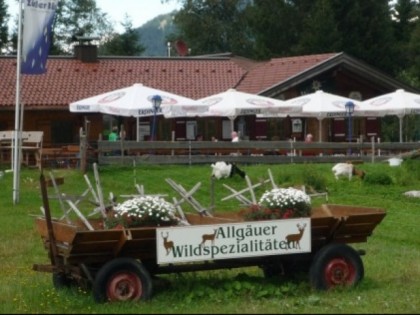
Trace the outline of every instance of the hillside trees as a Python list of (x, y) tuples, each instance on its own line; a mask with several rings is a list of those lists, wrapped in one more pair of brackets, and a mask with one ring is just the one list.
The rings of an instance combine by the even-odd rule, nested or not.
[(135, 56), (139, 55), (144, 52), (145, 48), (140, 44), (139, 36), (140, 36), (137, 30), (133, 29), (132, 22), (126, 14), (125, 19), (126, 20), (121, 23), (124, 28), (124, 32), (121, 34), (115, 33), (108, 39), (104, 43), (100, 45), (99, 52), (102, 55), (127, 56)]
[(242, 56), (249, 56), (252, 49), (252, 39), (246, 15), (246, 8), (249, 2), (248, 0), (227, 0), (223, 1), (215, 0), (208, 0), (204, 1), (198, 0), (185, 0), (183, 9), (175, 15), (174, 22), (180, 30), (179, 38), (186, 42), (194, 55), (233, 52)]
[[(228, 52), (247, 57), (261, 59), (284, 56), (343, 51), (372, 65), (391, 75), (397, 75), (402, 70), (400, 65), (404, 65), (404, 68), (413, 63), (413, 55), (408, 49), (417, 21), (408, 22), (408, 17), (412, 17), (414, 8), (419, 6), (417, 0), (398, 0), (393, 3), (386, 0), (281, 0), (256, 0), (252, 1), (242, 0), (219, 1), (215, 0), (180, 0), (183, 4), (182, 9), (176, 14), (175, 23), (179, 29), (178, 37), (182, 38), (192, 49), (192, 55)], [(396, 14), (400, 14), (400, 20), (395, 19)], [(412, 42), (411, 47), (416, 45)]]
[(339, 26), (335, 19), (334, 12), (331, 1), (329, 0), (320, 0), (315, 2), (313, 8), (308, 12), (307, 16), (302, 23), (303, 26), (297, 48), (296, 50), (301, 54), (309, 54), (331, 52), (336, 52), (342, 50), (343, 44), (343, 40), (340, 32), (338, 28)]
[(297, 44), (299, 39), (300, 27), (296, 20), (299, 20), (299, 11), (287, 2), (283, 1), (276, 1), (254, 0), (254, 6), (248, 8), (248, 15), (252, 30), (252, 38), (255, 39), (255, 50), (254, 54), (257, 59), (265, 59), (277, 56), (286, 56), (291, 55), (293, 49)]
[(411, 84), (418, 86), (420, 86), (420, 23), (419, 19), (420, 13), (420, 6), (418, 1), (408, 0), (398, 0), (392, 8), (392, 20), (398, 53), (399, 57), (398, 62), (399, 68), (398, 77)]
[(9, 15), (7, 12), (7, 5), (4, 0), (0, 0), (0, 52), (2, 52), (7, 48), (8, 44), (8, 25)]
[(56, 17), (53, 28), (52, 46), (51, 47), (50, 54), (66, 54), (71, 53), (71, 46), (72, 42), (76, 41), (76, 37), (80, 36), (85, 37), (96, 37), (103, 40), (109, 37), (113, 31), (113, 27), (107, 14), (103, 12), (98, 8), (95, 0), (67, 0), (65, 1), (60, 1), (56, 13)]
[(343, 41), (341, 50), (370, 64), (390, 74), (395, 74), (396, 69), (394, 61), (397, 57), (397, 53), (390, 16), (390, 8), (387, 0), (332, 0), (333, 6), (333, 10), (340, 35)]

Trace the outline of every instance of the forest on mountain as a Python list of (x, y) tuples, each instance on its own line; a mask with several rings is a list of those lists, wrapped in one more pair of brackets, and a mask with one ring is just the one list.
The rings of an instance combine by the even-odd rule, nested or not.
[[(171, 56), (177, 52), (174, 49), (173, 45), (169, 40), (175, 36), (172, 34), (178, 34), (178, 29), (174, 23), (174, 17), (177, 11), (167, 14), (160, 15), (149, 21), (144, 24), (136, 29), (140, 43), (146, 48), (142, 55), (145, 56), (151, 56), (162, 57)], [(169, 47), (167, 46), (169, 41)]]
[[(271, 58), (333, 52), (344, 52), (382, 70), (386, 74), (391, 75), (413, 86), (420, 87), (420, 0), (222, 0), (162, 0), (162, 2), (179, 1), (183, 7), (177, 12), (157, 17), (139, 28), (133, 29), (131, 20), (127, 17), (122, 23), (125, 32), (118, 34), (106, 14), (100, 11), (95, 0), (60, 0), (53, 29), (51, 54), (72, 54), (71, 48), (78, 36), (99, 38), (99, 52), (103, 55), (134, 56), (203, 55), (229, 52), (241, 56), (258, 60), (265, 60)], [(4, 0), (0, 0), (0, 49), (3, 54), (14, 53), (16, 46), (16, 30), (9, 30), (7, 25), (10, 17)]]

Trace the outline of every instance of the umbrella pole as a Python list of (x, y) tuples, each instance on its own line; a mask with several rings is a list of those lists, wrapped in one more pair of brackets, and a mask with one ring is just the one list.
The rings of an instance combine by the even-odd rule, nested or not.
[(139, 117), (136, 117), (136, 141), (139, 142), (139, 136), (140, 138), (139, 131)]
[(322, 142), (322, 119), (318, 119), (319, 123), (319, 142)]
[(404, 142), (403, 141), (402, 127), (403, 123), (403, 116), (399, 116), (399, 129), (400, 139), (400, 143)]

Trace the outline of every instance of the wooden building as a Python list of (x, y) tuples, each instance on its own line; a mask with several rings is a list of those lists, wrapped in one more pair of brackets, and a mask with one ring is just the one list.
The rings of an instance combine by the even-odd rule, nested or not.
[[(136, 130), (140, 130), (140, 140), (147, 140), (153, 118), (113, 117), (98, 113), (86, 114), (77, 114), (69, 112), (69, 103), (92, 96), (139, 83), (195, 99), (222, 92), (230, 88), (285, 100), (320, 89), (326, 92), (362, 100), (401, 89), (416, 93), (419, 91), (342, 52), (280, 58), (263, 61), (255, 61), (228, 54), (193, 57), (98, 57), (96, 47), (91, 45), (78, 45), (73, 56), (50, 56), (47, 63), (47, 73), (40, 75), (21, 75), (21, 103), (24, 110), (23, 121), (23, 131), (44, 131), (44, 148), (78, 143), (79, 129), (89, 122), (89, 141), (95, 142), (99, 138), (106, 138), (112, 125), (123, 126), (128, 140), (137, 140)], [(243, 115), (235, 120), (235, 129), (240, 131), (242, 137), (251, 140), (284, 140), (292, 138), (303, 141), (305, 133), (311, 132), (317, 141), (319, 123), (316, 119), (302, 117), (269, 119)], [(203, 135), (205, 140), (210, 140), (213, 135), (220, 140), (230, 140), (230, 124), (228, 118), (215, 117), (166, 119), (162, 115), (158, 119), (157, 140), (183, 140), (194, 139), (197, 134)], [(13, 130), (15, 122), (16, 94), (16, 56), (0, 56), (0, 130)], [(332, 118), (322, 120), (323, 141), (342, 141), (347, 138), (344, 118)], [(353, 134), (362, 137), (379, 136), (381, 131), (379, 119), (368, 117), (354, 119)]]

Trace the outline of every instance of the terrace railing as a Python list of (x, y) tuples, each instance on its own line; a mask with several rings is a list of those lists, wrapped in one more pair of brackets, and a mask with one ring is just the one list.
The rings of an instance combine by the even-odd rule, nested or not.
[(387, 160), (391, 157), (420, 150), (420, 142), (397, 143), (391, 142), (387, 143), (365, 142), (316, 142), (310, 143), (291, 141), (242, 141), (235, 143), (224, 141), (215, 142), (207, 141), (116, 141), (118, 142), (98, 141), (98, 164), (122, 164), (129, 165), (135, 163), (164, 164), (204, 164), (213, 163), (221, 160), (240, 163), (257, 164), (300, 163), (308, 162), (321, 163), (355, 160), (360, 160), (366, 162), (371, 162)]

